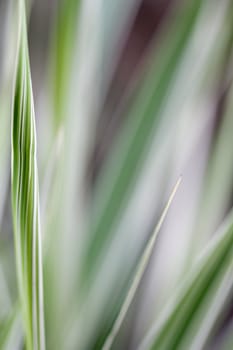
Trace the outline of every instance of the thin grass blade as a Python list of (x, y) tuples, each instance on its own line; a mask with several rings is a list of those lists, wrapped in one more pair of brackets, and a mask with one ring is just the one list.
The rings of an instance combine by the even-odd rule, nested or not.
[(173, 190), (163, 211), (156, 227), (153, 233), (148, 242), (140, 260), (134, 277), (132, 283), (128, 292), (118, 315), (110, 333), (106, 340), (102, 350), (109, 350), (111, 347), (117, 334), (118, 333), (123, 322), (127, 312), (132, 302), (141, 280), (144, 272), (148, 264), (151, 255), (153, 251), (154, 245), (158, 234), (164, 221), (170, 206), (173, 200), (181, 181), (181, 176), (175, 185)]

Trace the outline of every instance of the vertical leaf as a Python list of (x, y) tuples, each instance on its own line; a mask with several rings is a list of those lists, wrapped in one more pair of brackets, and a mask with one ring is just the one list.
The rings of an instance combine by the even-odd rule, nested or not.
[(14, 94), (12, 124), (12, 205), (14, 228), (17, 271), (19, 288), (24, 325), (26, 336), (26, 345), (27, 349), (44, 349), (43, 298), (42, 269), (40, 233), (39, 208), (39, 198), (37, 172), (36, 148), (35, 120), (31, 80), (27, 38), (26, 19), (24, 3), (20, 0), (19, 3), (19, 11), (18, 52), (16, 64), (16, 77), (14, 89)]

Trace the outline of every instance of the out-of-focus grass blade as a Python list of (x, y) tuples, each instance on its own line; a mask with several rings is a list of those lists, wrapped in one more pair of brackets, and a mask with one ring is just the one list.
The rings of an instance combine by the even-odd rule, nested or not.
[[(222, 109), (218, 117), (220, 121), (218, 126), (216, 136), (215, 134), (204, 180), (199, 215), (196, 228), (195, 240), (196, 250), (205, 242), (207, 237), (216, 229), (228, 209), (233, 185), (232, 177), (233, 173), (233, 161), (230, 152), (227, 151), (233, 147), (231, 132), (233, 125), (233, 119), (232, 115), (233, 107), (233, 89), (232, 85), (233, 77), (232, 63), (233, 47), (233, 5), (230, 1), (228, 7), (228, 12), (225, 19), (225, 26), (223, 27), (219, 37), (224, 38), (223, 43), (221, 43), (221, 65), (220, 63), (221, 71), (217, 73), (219, 77), (218, 90), (226, 96), (222, 98)], [(194, 254), (194, 245), (192, 241), (192, 249)]]
[(103, 345), (103, 350), (109, 350), (111, 347), (117, 334), (118, 333), (134, 297), (145, 270), (147, 266), (154, 247), (155, 242), (158, 234), (160, 230), (176, 192), (181, 182), (181, 178), (179, 178), (173, 190), (163, 211), (156, 227), (153, 233), (148, 242), (137, 267), (136, 272), (129, 290), (123, 303), (118, 316), (115, 321), (111, 331), (105, 342), (104, 347)]
[(58, 168), (58, 164), (62, 157), (61, 152), (64, 140), (63, 135), (63, 123), (67, 121), (67, 115), (71, 77), (73, 57), (75, 49), (77, 45), (77, 24), (79, 17), (80, 0), (58, 0), (57, 9), (54, 21), (54, 26), (51, 41), (51, 48), (49, 70), (52, 73), (48, 76), (50, 80), (52, 112), (53, 116), (52, 121), (52, 126), (46, 119), (44, 128), (48, 131), (48, 143), (46, 148), (45, 146), (45, 162), (47, 166), (45, 172), (41, 195), (42, 211), (41, 216), (42, 226), (44, 219), (44, 214), (47, 206), (51, 206), (51, 198), (49, 199), (48, 193), (50, 193), (51, 188), (57, 173), (59, 174)]
[[(87, 211), (86, 207), (85, 178), (88, 160), (89, 148), (93, 141), (92, 133), (94, 129), (95, 117), (98, 106), (98, 97), (99, 89), (92, 88), (99, 83), (99, 57), (101, 50), (101, 18), (102, 0), (87, 0), (81, 3), (80, 12), (75, 15), (80, 17), (75, 23), (72, 48), (71, 62), (66, 62), (71, 73), (64, 102), (66, 106), (65, 114), (62, 120), (59, 135), (61, 137), (54, 174), (51, 178), (52, 182), (46, 213), (45, 226), (46, 237), (45, 264), (46, 268), (45, 273), (46, 323), (47, 335), (46, 340), (48, 348), (60, 349), (77, 347), (77, 334), (81, 327), (74, 326), (73, 315), (77, 321), (79, 315), (77, 309), (80, 302), (79, 283), (80, 256), (82, 251), (83, 239), (82, 235), (85, 229)], [(66, 335), (72, 326), (75, 330), (75, 339)], [(89, 329), (85, 329), (82, 333), (88, 334)]]
[(233, 234), (232, 213), (230, 219), (225, 226), (221, 234), (216, 237), (210, 244), (207, 252), (198, 263), (195, 269), (190, 273), (189, 278), (186, 284), (181, 290), (178, 297), (164, 315), (164, 316), (155, 326), (140, 348), (141, 349), (166, 350), (181, 349), (202, 349), (209, 336), (212, 327), (217, 318), (225, 299), (226, 290), (229, 292), (233, 284), (232, 276), (233, 266)]
[(53, 95), (54, 118), (55, 128), (59, 127), (62, 120), (65, 115), (65, 108), (67, 97), (68, 84), (70, 79), (71, 71), (70, 67), (72, 62), (72, 56), (75, 39), (79, 9), (81, 1), (79, 0), (60, 0), (58, 6), (58, 10), (52, 44), (52, 55), (53, 77), (52, 75), (53, 83)]
[(19, 11), (18, 53), (16, 67), (16, 77), (14, 89), (13, 114), (12, 121), (12, 205), (16, 255), (16, 261), (19, 287), (25, 332), (26, 334), (26, 345), (27, 349), (44, 349), (43, 293), (41, 250), (40, 234), (39, 201), (37, 170), (35, 120), (33, 99), (28, 51), (25, 6), (24, 1), (19, 1), (18, 7)]
[(226, 107), (221, 126), (220, 124), (218, 135), (214, 143), (212, 154), (211, 154), (203, 189), (203, 201), (200, 209), (200, 221), (198, 229), (199, 237), (196, 238), (203, 242), (206, 238), (211, 233), (211, 229), (215, 229), (224, 215), (227, 209), (231, 198), (231, 194), (233, 183), (232, 179), (233, 173), (233, 163), (232, 158), (228, 150), (232, 148), (233, 144), (230, 130), (231, 132), (233, 125), (233, 118), (232, 114), (233, 108), (233, 89), (231, 86), (226, 103)]
[(202, 1), (197, 0), (189, 2), (183, 6), (176, 18), (174, 25), (171, 29), (169, 37), (161, 51), (159, 57), (157, 64), (153, 64), (140, 89), (139, 96), (134, 100), (136, 101), (132, 108), (126, 125), (115, 146), (113, 154), (111, 154), (98, 184), (94, 204), (94, 212), (90, 235), (90, 241), (87, 250), (86, 260), (84, 264), (85, 276), (85, 280), (88, 281), (88, 274), (92, 274), (93, 269), (101, 255), (105, 244), (109, 237), (111, 230), (119, 217), (121, 212), (134, 183), (147, 147), (153, 135), (153, 132), (158, 121), (162, 106), (170, 85), (177, 69), (183, 53), (191, 34), (198, 16)]

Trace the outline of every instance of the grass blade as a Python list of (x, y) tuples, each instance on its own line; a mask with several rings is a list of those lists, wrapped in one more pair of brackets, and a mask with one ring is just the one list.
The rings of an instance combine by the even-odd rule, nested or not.
[(14, 89), (13, 114), (12, 121), (12, 207), (15, 239), (16, 259), (18, 280), (26, 339), (26, 345), (27, 349), (44, 349), (43, 298), (42, 269), (40, 233), (39, 208), (39, 198), (37, 172), (36, 148), (35, 119), (28, 50), (25, 7), (23, 1), (19, 1), (19, 29), (18, 54), (16, 66), (16, 79)]
[(146, 246), (146, 247), (140, 260), (133, 280), (122, 306), (110, 333), (106, 340), (102, 350), (108, 350), (110, 349), (117, 334), (118, 333), (122, 323), (131, 304), (136, 292), (145, 270), (147, 266), (154, 247), (155, 242), (162, 225), (179, 186), (181, 181), (181, 176), (175, 185), (173, 190), (163, 211), (156, 227)]

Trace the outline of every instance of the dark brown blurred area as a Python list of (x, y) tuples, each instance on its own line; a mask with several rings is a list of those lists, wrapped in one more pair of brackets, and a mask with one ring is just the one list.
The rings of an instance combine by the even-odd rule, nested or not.
[(97, 132), (96, 144), (94, 148), (94, 152), (90, 164), (91, 183), (95, 182), (104, 160), (119, 130), (125, 115), (121, 111), (119, 107), (134, 77), (140, 69), (146, 57), (147, 51), (152, 41), (155, 42), (160, 30), (161, 26), (174, 5), (176, 1), (172, 0), (143, 0), (141, 3), (127, 39), (124, 44), (115, 72), (105, 99), (105, 102), (100, 114)]
[(160, 28), (160, 26), (171, 7), (174, 2), (173, 0), (144, 0), (142, 2), (134, 22), (129, 36), (126, 42), (117, 68), (113, 79), (107, 100), (112, 99), (112, 104), (116, 106), (129, 83), (130, 79), (133, 77), (141, 63), (150, 44), (153, 38), (156, 39), (156, 35)]

